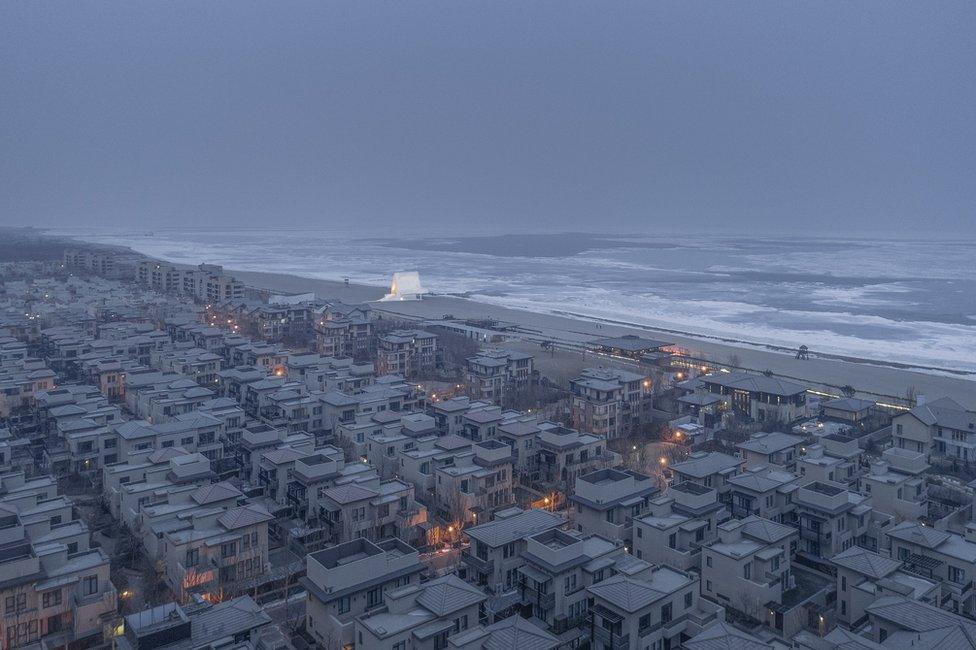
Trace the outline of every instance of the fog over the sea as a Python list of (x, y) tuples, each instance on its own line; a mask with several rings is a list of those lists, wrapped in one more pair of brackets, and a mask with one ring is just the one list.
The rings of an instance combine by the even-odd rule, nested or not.
[(907, 234), (941, 236), (976, 234), (976, 8), (971, 0), (936, 2), (565, 2), (130, 2), (5, 2), (0, 7), (0, 225), (210, 227), (304, 226), (409, 233), (424, 231), (498, 232), (530, 230), (641, 232), (715, 229), (727, 233)]

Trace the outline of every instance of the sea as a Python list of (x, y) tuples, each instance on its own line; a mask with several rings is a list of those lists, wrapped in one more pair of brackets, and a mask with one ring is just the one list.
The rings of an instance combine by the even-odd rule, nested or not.
[(809, 347), (811, 351), (953, 370), (976, 371), (976, 239), (849, 238), (680, 234), (496, 233), (451, 238), (439, 232), (401, 237), (371, 233), (268, 228), (233, 230), (189, 229), (121, 232), (117, 229), (76, 229), (51, 231), (87, 241), (128, 246), (148, 255), (180, 263), (214, 263), (233, 269), (293, 274), (305, 277), (386, 286), (395, 271), (418, 271), (425, 288), (437, 294), (461, 294), (470, 299), (501, 306), (647, 326), (762, 346)]

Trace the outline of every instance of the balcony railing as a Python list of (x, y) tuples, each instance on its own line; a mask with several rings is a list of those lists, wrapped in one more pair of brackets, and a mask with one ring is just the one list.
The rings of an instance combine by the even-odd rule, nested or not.
[(612, 650), (629, 650), (629, 634), (619, 635), (614, 634), (602, 627), (593, 627), (592, 632), (593, 640), (600, 644), (605, 648)]
[(525, 585), (522, 586), (522, 600), (523, 604), (535, 604), (543, 608), (549, 609), (553, 607), (555, 603), (555, 593), (551, 592), (543, 593), (536, 589)]

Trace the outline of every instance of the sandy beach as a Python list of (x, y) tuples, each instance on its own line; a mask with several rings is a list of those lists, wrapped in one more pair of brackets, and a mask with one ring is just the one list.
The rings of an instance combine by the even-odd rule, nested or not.
[[(878, 362), (842, 360), (838, 358), (818, 358), (815, 353), (809, 360), (798, 360), (790, 353), (678, 335), (650, 328), (603, 323), (556, 314), (544, 314), (499, 307), (457, 297), (433, 296), (422, 301), (374, 303), (376, 309), (410, 318), (439, 319), (448, 314), (460, 319), (489, 318), (519, 324), (522, 334), (515, 335), (530, 341), (548, 338), (569, 343), (583, 343), (594, 338), (632, 334), (670, 342), (688, 350), (693, 357), (725, 363), (734, 355), (739, 359), (739, 367), (757, 371), (769, 370), (778, 376), (797, 380), (813, 388), (835, 393), (840, 386), (851, 385), (862, 395), (882, 400), (886, 397), (903, 397), (910, 388), (929, 399), (948, 396), (967, 407), (976, 409), (976, 377), (947, 375), (916, 371)], [(340, 299), (347, 302), (376, 301), (386, 292), (385, 288), (342, 283), (281, 274), (232, 271), (249, 286), (288, 293), (315, 292), (319, 297)]]

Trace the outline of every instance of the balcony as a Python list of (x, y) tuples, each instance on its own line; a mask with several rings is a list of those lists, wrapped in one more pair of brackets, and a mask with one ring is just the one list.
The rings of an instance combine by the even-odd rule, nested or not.
[(482, 560), (468, 550), (464, 550), (461, 557), (463, 562), (478, 571), (483, 573), (490, 574), (494, 572), (494, 564), (492, 560)]
[(554, 592), (543, 593), (534, 588), (522, 585), (522, 600), (523, 604), (535, 604), (543, 608), (550, 609), (554, 607), (555, 601), (555, 596)]
[(611, 650), (629, 650), (630, 645), (629, 640), (629, 634), (623, 635), (615, 635), (605, 628), (593, 626), (592, 631), (592, 640), (598, 644), (596, 647), (601, 647), (599, 644), (604, 648)]

